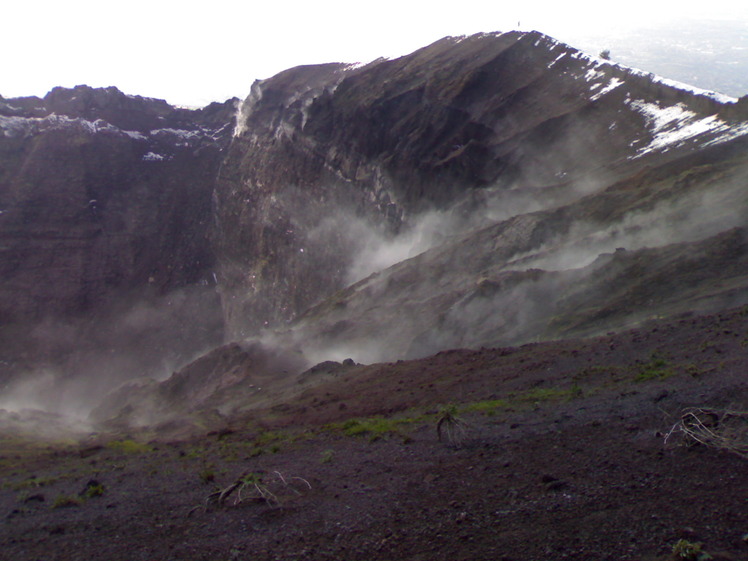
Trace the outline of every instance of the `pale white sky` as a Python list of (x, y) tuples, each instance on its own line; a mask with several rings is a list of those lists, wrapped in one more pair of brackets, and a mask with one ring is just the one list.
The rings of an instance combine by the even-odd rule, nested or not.
[(712, 3), (696, 0), (561, 1), (529, 0), (522, 2), (458, 0), (380, 0), (366, 3), (349, 0), (255, 1), (213, 0), (204, 3), (185, 0), (129, 0), (121, 3), (102, 0), (41, 0), (6, 4), (2, 11), (0, 93), (7, 97), (44, 94), (56, 85), (70, 87), (79, 84), (101, 87), (113, 85), (127, 93), (165, 99), (172, 104), (200, 106), (234, 96), (246, 97), (252, 82), (296, 65), (329, 62), (366, 62), (381, 56), (390, 58), (406, 54), (447, 35), (459, 35), (485, 31), (500, 31), (536, 29), (573, 45), (587, 35), (613, 35), (630, 26), (645, 27), (682, 18), (745, 21), (748, 30), (748, 1), (728, 0)]

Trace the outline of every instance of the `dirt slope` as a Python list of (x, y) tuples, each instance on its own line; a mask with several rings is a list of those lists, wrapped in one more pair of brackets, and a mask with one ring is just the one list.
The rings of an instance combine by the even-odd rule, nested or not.
[[(663, 439), (686, 406), (747, 409), (748, 307), (710, 316), (690, 316), (600, 338), (475, 351), (448, 351), (423, 360), (366, 366), (326, 364), (307, 374), (320, 379), (301, 395), (234, 421), (220, 431), (184, 441), (138, 444), (124, 436), (92, 435), (76, 444), (35, 444), (6, 437), (1, 450), (0, 549), (6, 559), (178, 559), (182, 560), (285, 559), (471, 559), (510, 560), (573, 559), (621, 560), (666, 559), (680, 538), (702, 545), (715, 559), (748, 559), (748, 471), (745, 457), (704, 446), (680, 447), (679, 434)], [(452, 403), (467, 425), (455, 441), (437, 439), (438, 405)], [(268, 498), (262, 501), (253, 486), (231, 494), (222, 506), (205, 504), (210, 493), (251, 472)], [(95, 496), (98, 482), (104, 493), (65, 507), (54, 505), (89, 488)]]

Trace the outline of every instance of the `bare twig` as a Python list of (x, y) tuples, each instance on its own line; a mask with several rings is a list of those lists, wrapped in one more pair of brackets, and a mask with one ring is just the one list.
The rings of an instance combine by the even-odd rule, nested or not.
[[(210, 506), (223, 507), (231, 495), (236, 493), (233, 503), (234, 506), (246, 501), (261, 501), (272, 507), (280, 507), (283, 501), (283, 496), (278, 497), (281, 491), (290, 491), (299, 496), (303, 493), (293, 485), (293, 481), (301, 481), (310, 491), (312, 487), (307, 480), (297, 476), (285, 477), (280, 471), (273, 471), (274, 476), (266, 480), (262, 474), (246, 471), (232, 483), (225, 488), (216, 490), (207, 497), (204, 506), (194, 508), (189, 512), (188, 516), (199, 510), (207, 510)], [(270, 486), (276, 487), (272, 491)]]
[(684, 410), (679, 421), (674, 425), (665, 437), (666, 444), (674, 434), (679, 433), (686, 445), (700, 444), (710, 447), (730, 451), (748, 459), (748, 412), (733, 410), (720, 410), (709, 408), (692, 407)]

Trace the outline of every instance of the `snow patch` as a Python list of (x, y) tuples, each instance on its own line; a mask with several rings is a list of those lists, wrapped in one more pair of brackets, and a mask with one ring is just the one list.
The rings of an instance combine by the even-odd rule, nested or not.
[(627, 68), (631, 74), (646, 77), (657, 83), (696, 95), (709, 98), (723, 104), (727, 104), (736, 103), (739, 99), (716, 92), (695, 87), (690, 85), (633, 68)]
[(143, 134), (137, 131), (121, 131), (125, 134), (131, 138), (135, 140), (147, 140), (147, 137)]
[(0, 129), (3, 137), (25, 137), (51, 130), (70, 129), (87, 134), (97, 134), (104, 133), (121, 135), (123, 134), (137, 140), (147, 140), (144, 135), (136, 131), (124, 131), (101, 119), (92, 122), (81, 118), (74, 118), (64, 115), (53, 114), (46, 117), (40, 118), (8, 117), (0, 116)]
[(142, 159), (144, 161), (162, 161), (166, 159), (168, 159), (164, 155), (152, 152), (149, 152), (143, 156)]
[(596, 68), (597, 67), (591, 67), (586, 73), (584, 78), (588, 82), (590, 82), (602, 79), (606, 76), (605, 72)]
[(190, 140), (198, 138), (202, 136), (201, 131), (178, 129), (166, 128), (161, 129), (157, 129), (151, 130), (149, 134), (152, 136), (174, 136), (184, 140)]
[[(618, 78), (613, 78), (603, 89), (593, 95), (591, 98), (592, 101), (599, 99), (606, 94), (624, 84), (624, 81)], [(596, 84), (596, 88), (601, 86), (603, 84)]]
[(341, 70), (342, 72), (346, 72), (360, 68), (366, 65), (364, 64), (366, 63), (359, 62), (355, 62), (357, 63), (350, 63), (345, 65)]
[(175, 146), (184, 147), (192, 146), (199, 142), (204, 136), (202, 131), (188, 130), (167, 128), (151, 130), (149, 134), (152, 137), (159, 138), (173, 142)]
[(20, 117), (12, 117), (0, 116), (0, 130), (3, 136), (11, 138), (23, 137), (29, 134), (32, 124), (31, 119)]
[(704, 117), (698, 115), (680, 103), (673, 106), (663, 107), (655, 103), (647, 102), (643, 100), (635, 100), (630, 102), (631, 106), (645, 117), (652, 139), (646, 146), (640, 147), (637, 151), (637, 157), (655, 151), (666, 151), (697, 137), (703, 137), (707, 135), (711, 137), (704, 145), (713, 145), (748, 133), (748, 122), (738, 126), (731, 125), (719, 118), (716, 114)]
[(548, 68), (552, 68), (558, 61), (565, 57), (568, 53), (569, 52), (563, 52), (555, 58), (548, 66)]

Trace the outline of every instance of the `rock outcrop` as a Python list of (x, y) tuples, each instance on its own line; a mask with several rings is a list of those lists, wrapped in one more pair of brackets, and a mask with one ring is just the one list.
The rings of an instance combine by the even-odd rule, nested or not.
[[(237, 131), (220, 174), (216, 192), (216, 243), (226, 324), (231, 336), (242, 337), (262, 327), (287, 324), (324, 297), (375, 270), (356, 267), (374, 243), (415, 233), (427, 213), (439, 213), (430, 233), (446, 236), (530, 210), (550, 208), (602, 189), (651, 165), (678, 157), (731, 136), (736, 118), (733, 101), (703, 92), (695, 92), (660, 79), (586, 55), (539, 33), (509, 33), (445, 39), (405, 57), (355, 67), (338, 64), (295, 68), (255, 84), (240, 113)], [(428, 240), (415, 251), (429, 247)]]
[[(0, 306), (2, 366), (45, 363), (81, 373), (89, 396), (112, 385), (107, 374), (91, 385), (91, 372), (113, 372), (116, 380), (175, 371), (166, 382), (136, 381), (103, 401), (95, 416), (126, 425), (173, 421), (180, 415), (231, 413), (260, 402), (252, 384), (261, 379), (276, 388), (292, 383), (304, 369), (319, 361), (353, 359), (364, 362), (422, 356), (448, 348), (518, 344), (533, 340), (583, 336), (626, 328), (653, 317), (717, 310), (748, 302), (748, 191), (748, 125), (744, 101), (698, 90), (587, 55), (539, 33), (508, 33), (444, 39), (407, 56), (360, 66), (335, 63), (294, 68), (254, 84), (248, 97), (236, 109), (232, 101), (192, 111), (106, 89), (55, 89), (44, 98), (0, 99)], [(205, 346), (219, 347), (181, 369), (177, 368)]]
[[(97, 89), (80, 86), (73, 89), (54, 88), (45, 98), (4, 99), (0, 104), (0, 311), (3, 367), (12, 370), (43, 363), (59, 368), (70, 359), (72, 370), (126, 370), (116, 375), (130, 377), (161, 366), (164, 357), (182, 361), (201, 348), (222, 342), (221, 318), (214, 290), (214, 257), (207, 234), (212, 214), (212, 190), (217, 170), (233, 129), (235, 99), (194, 111), (174, 108), (163, 101), (125, 95), (115, 88)], [(87, 359), (71, 358), (70, 350), (87, 348)], [(188, 327), (176, 321), (197, 316), (201, 320)]]

